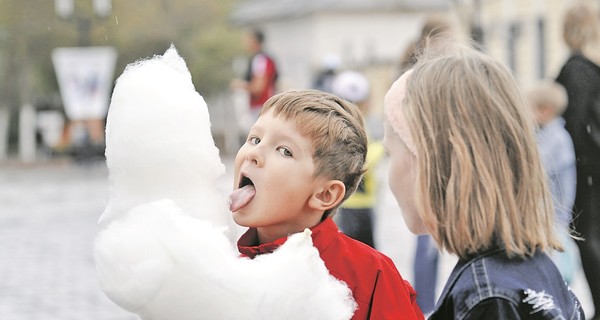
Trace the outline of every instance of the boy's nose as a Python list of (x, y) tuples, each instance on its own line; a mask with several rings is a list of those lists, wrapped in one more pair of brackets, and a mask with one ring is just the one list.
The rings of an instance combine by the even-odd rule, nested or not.
[(254, 147), (253, 149), (248, 152), (246, 159), (248, 161), (259, 167), (263, 165), (263, 161), (262, 157), (260, 153), (259, 147)]

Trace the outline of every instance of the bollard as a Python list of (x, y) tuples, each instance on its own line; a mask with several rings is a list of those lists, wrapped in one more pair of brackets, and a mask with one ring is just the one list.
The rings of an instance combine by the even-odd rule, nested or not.
[(36, 153), (36, 116), (34, 107), (30, 104), (23, 104), (20, 110), (19, 117), (19, 152), (20, 160), (25, 163), (30, 163), (35, 161)]

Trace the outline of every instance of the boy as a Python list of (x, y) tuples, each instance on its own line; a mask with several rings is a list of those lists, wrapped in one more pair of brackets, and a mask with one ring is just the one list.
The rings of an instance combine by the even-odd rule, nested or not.
[(574, 254), (576, 250), (574, 241), (568, 236), (576, 190), (576, 163), (574, 147), (570, 136), (564, 126), (564, 119), (560, 116), (564, 111), (567, 105), (568, 99), (566, 91), (563, 86), (549, 79), (536, 84), (527, 90), (527, 99), (532, 110), (538, 126), (536, 133), (536, 140), (542, 163), (547, 174), (556, 214), (556, 223), (565, 251), (552, 257), (568, 284), (572, 281), (577, 265), (578, 258)]
[(348, 285), (358, 306), (352, 319), (424, 319), (415, 301), (416, 294), (410, 285), (402, 279), (391, 259), (368, 246), (349, 238), (339, 231), (331, 218), (340, 204), (352, 194), (363, 174), (367, 149), (367, 139), (361, 114), (357, 107), (333, 95), (315, 90), (288, 91), (272, 97), (265, 103), (257, 121), (251, 129), (246, 142), (240, 149), (235, 160), (234, 185), (236, 189), (231, 196), (231, 209), (235, 223), (250, 228), (238, 241), (238, 248), (241, 253), (251, 258), (264, 253), (271, 253), (286, 241), (288, 235), (310, 228), (314, 245), (331, 274)]

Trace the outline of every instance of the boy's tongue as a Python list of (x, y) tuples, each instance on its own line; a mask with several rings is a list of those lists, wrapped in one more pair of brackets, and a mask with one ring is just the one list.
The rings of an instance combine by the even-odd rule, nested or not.
[(229, 197), (231, 201), (230, 206), (230, 212), (234, 212), (245, 206), (254, 196), (256, 191), (254, 185), (247, 185), (243, 187), (235, 190), (231, 193)]

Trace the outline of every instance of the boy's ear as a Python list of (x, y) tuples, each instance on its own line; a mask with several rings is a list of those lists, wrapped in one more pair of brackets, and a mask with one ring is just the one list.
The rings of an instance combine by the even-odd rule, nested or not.
[(321, 211), (325, 211), (330, 209), (336, 206), (341, 202), (344, 197), (345, 193), (345, 187), (344, 183), (338, 180), (328, 180), (312, 195), (309, 201), (309, 206), (313, 209)]

